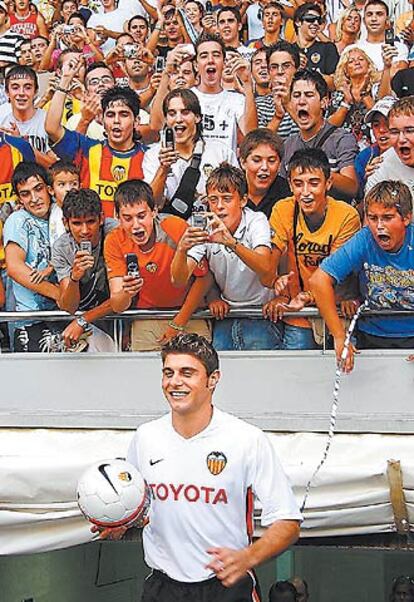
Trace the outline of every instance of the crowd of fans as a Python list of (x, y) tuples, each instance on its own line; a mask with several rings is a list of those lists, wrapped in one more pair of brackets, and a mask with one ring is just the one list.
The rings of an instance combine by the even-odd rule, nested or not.
[[(339, 359), (344, 345), (346, 322), (365, 298), (372, 309), (414, 310), (414, 232), (411, 224), (414, 177), (414, 85), (411, 66), (414, 56), (414, 30), (409, 9), (396, 20), (384, 0), (346, 1), (224, 0), (218, 2), (187, 0), (45, 0), (0, 1), (0, 64), (3, 80), (0, 90), (0, 261), (1, 273), (0, 302), (4, 310), (32, 313), (2, 329), (2, 348), (17, 351), (77, 350), (108, 351), (115, 349), (110, 315), (130, 309), (172, 309), (173, 319), (125, 319), (124, 349), (152, 351), (184, 328), (212, 338), (217, 350), (288, 349), (317, 349), (325, 335), (319, 320), (296, 315), (302, 308), (317, 305), (328, 324)], [(359, 347), (414, 348), (414, 317), (393, 315), (361, 319), (358, 335)], [(60, 309), (79, 314), (73, 321), (44, 321), (35, 316), (37, 311)], [(209, 308), (211, 320), (192, 319), (197, 308)], [(253, 306), (261, 310), (250, 316), (233, 310)], [(353, 369), (351, 352), (344, 369)]]
[[(269, 591), (268, 598), (268, 602), (308, 602), (314, 599), (310, 594), (308, 583), (299, 576), (295, 576), (288, 580), (281, 580), (273, 583)], [(387, 599), (390, 602), (414, 602), (414, 579), (408, 576), (399, 576), (393, 580), (390, 593)]]

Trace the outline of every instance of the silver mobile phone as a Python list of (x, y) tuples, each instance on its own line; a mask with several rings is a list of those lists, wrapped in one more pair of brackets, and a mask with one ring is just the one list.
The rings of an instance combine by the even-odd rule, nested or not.
[(92, 245), (91, 241), (80, 241), (80, 250), (88, 252), (90, 254), (92, 254)]

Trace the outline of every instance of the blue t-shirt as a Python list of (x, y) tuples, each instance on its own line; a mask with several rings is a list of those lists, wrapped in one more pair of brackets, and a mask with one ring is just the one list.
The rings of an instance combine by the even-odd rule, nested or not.
[[(399, 251), (394, 253), (384, 251), (377, 244), (368, 227), (364, 227), (332, 255), (323, 260), (320, 266), (322, 270), (331, 276), (338, 283), (343, 282), (347, 276), (353, 272), (359, 273), (361, 291), (369, 303), (369, 309), (414, 310), (414, 227), (411, 223), (407, 228), (404, 243)], [(372, 335), (393, 338), (409, 337), (414, 336), (414, 317), (366, 317), (359, 321), (359, 330)]]
[[(11, 214), (5, 222), (4, 231), (4, 247), (10, 242), (15, 243), (26, 252), (25, 263), (29, 266), (41, 270), (47, 268), (50, 262), (51, 256), (51, 252), (49, 240), (49, 226), (48, 219), (42, 219), (34, 216), (23, 209)], [(56, 309), (55, 301), (31, 290), (12, 280), (14, 294), (16, 301), (16, 311), (30, 311), (49, 310)]]

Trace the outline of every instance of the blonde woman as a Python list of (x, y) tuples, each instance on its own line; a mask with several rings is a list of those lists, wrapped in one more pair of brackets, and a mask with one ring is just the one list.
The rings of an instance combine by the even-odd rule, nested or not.
[(385, 67), (382, 75), (377, 71), (373, 62), (363, 50), (355, 46), (349, 46), (343, 53), (338, 63), (334, 77), (335, 91), (332, 95), (329, 111), (330, 116), (328, 120), (332, 124), (346, 129), (354, 134), (361, 150), (371, 144), (368, 126), (364, 122), (365, 115), (372, 107), (376, 99), (391, 94), (390, 81), (390, 69), (393, 56), (383, 51), (384, 63)]
[(332, 40), (335, 44), (340, 55), (347, 46), (354, 44), (358, 41), (361, 30), (361, 14), (355, 6), (351, 6), (342, 11), (336, 23), (332, 23), (329, 27), (329, 32)]

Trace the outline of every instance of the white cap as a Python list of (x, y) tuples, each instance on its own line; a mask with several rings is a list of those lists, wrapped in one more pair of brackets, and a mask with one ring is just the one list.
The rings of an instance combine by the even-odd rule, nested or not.
[(390, 110), (397, 100), (394, 96), (385, 96), (376, 102), (373, 106), (367, 113), (365, 116), (365, 123), (369, 123), (373, 120), (374, 113), (379, 112), (387, 118)]

